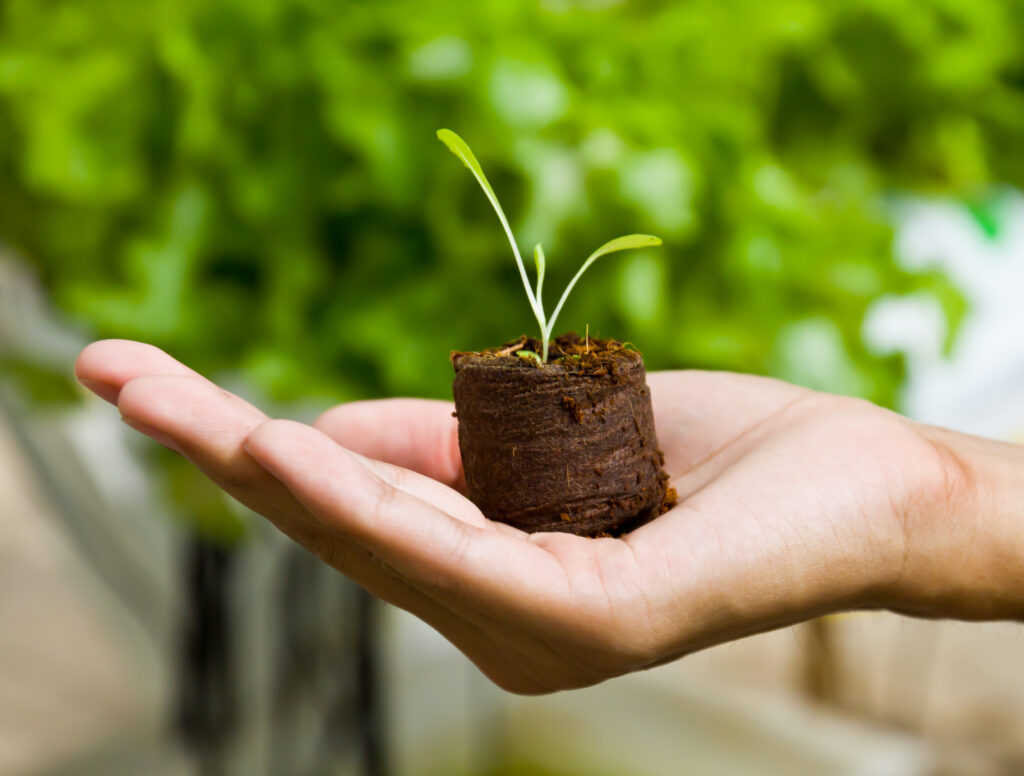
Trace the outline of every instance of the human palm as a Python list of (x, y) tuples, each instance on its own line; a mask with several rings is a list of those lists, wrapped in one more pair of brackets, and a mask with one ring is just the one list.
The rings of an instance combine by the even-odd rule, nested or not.
[(225, 491), (271, 521), (280, 530), (371, 592), (425, 620), (459, 648), (494, 682), (513, 692), (538, 693), (588, 685), (714, 644), (839, 609), (897, 604), (908, 555), (907, 527), (932, 497), (932, 484), (948, 476), (946, 457), (924, 428), (864, 402), (820, 394), (773, 380), (743, 375), (688, 371), (648, 375), (661, 445), (679, 497), (679, 506), (622, 538), (588, 539), (561, 533), (530, 534), (487, 520), (464, 495), (455, 419), (447, 402), (401, 399), (351, 403), (333, 408), (312, 426), (269, 418), (250, 404), (224, 391), (155, 348), (138, 343), (105, 340), (88, 347), (75, 368), (82, 383), (118, 406), (127, 423), (183, 454)]

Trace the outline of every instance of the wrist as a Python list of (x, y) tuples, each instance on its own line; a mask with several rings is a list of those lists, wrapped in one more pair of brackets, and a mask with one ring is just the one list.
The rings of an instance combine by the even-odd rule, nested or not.
[(1024, 619), (1024, 448), (936, 428), (920, 427), (921, 434), (935, 447), (938, 467), (929, 471), (921, 467), (921, 485), (907, 506), (904, 525), (906, 542), (903, 562), (892, 608), (911, 615), (975, 620)]

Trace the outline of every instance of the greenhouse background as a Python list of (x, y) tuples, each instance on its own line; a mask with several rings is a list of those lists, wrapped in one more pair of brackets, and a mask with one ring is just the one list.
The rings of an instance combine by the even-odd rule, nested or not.
[(387, 1), (259, 0), (0, 0), (0, 774), (668, 774), (672, 773), (1007, 774), (1024, 765), (1024, 689), (1015, 627), (935, 624), (880, 614), (841, 615), (717, 648), (655, 671), (537, 700), (504, 695), (426, 626), (369, 598), (227, 499), (181, 459), (134, 436), (72, 383), (71, 364), (80, 346), (99, 336), (149, 341), (277, 415), (308, 420), (333, 403), (384, 395), (451, 396), (450, 352), (497, 344), (534, 329), (515, 265), (489, 205), (433, 133), (449, 126), (473, 145), (524, 246), (545, 244), (551, 289), (564, 285), (590, 250), (620, 233), (653, 232), (666, 246), (604, 259), (589, 272), (562, 313), (560, 326), (636, 342), (651, 369), (698, 368), (756, 372), (898, 408), (916, 418), (998, 438), (1024, 440), (1024, 312), (1024, 6), (1015, 0), (850, 0), (846, 2)]

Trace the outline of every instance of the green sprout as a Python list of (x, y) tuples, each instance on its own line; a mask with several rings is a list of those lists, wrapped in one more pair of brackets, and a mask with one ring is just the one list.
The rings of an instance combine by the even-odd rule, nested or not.
[(447, 129), (439, 129), (436, 136), (459, 158), (475, 177), (497, 214), (512, 248), (519, 271), (530, 305), (541, 331), (542, 351), (539, 363), (547, 363), (549, 344), (556, 320), (571, 291), (587, 269), (600, 257), (614, 252), (662, 245), (660, 238), (651, 235), (635, 234), (618, 237), (601, 246), (588, 257), (568, 284), (549, 319), (545, 313), (542, 296), (546, 265), (545, 256), (540, 243), (535, 247), (534, 252), (537, 279), (536, 290), (531, 286), (524, 263), (507, 219), (477, 159), (466, 142), (455, 133)]

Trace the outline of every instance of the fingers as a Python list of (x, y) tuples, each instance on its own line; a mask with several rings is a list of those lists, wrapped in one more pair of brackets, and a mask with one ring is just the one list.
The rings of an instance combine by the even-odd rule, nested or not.
[(102, 340), (91, 344), (82, 351), (76, 361), (75, 374), (80, 382), (102, 398), (112, 403), (117, 403), (120, 391), (129, 382), (142, 376), (175, 376), (192, 378), (216, 389), (232, 402), (262, 417), (260, 411), (238, 396), (222, 390), (209, 380), (156, 347), (143, 343), (126, 340)]
[(289, 421), (271, 421), (260, 426), (247, 440), (246, 450), (283, 483), (305, 508), (326, 526), (340, 532), (388, 564), (419, 589), (493, 612), (519, 613), (565, 600), (564, 580), (558, 572), (557, 561), (546, 551), (520, 538), (460, 521), (404, 489), (404, 482), (389, 483), (366, 465), (365, 460), (337, 445), (319, 430)]
[[(413, 399), (387, 399), (342, 405), (324, 413), (315, 424), (340, 444), (360, 454), (421, 473), (450, 487), (464, 491), (464, 481), (457, 439), (457, 422), (452, 416), (453, 405), (447, 402)], [(212, 382), (159, 349), (148, 344), (124, 340), (105, 340), (92, 343), (83, 350), (75, 363), (75, 373), (81, 383), (108, 401), (116, 403), (121, 389), (131, 380), (145, 376), (169, 376), (190, 377), (213, 386)], [(230, 400), (257, 413), (257, 409), (239, 397), (223, 392)]]
[[(185, 456), (228, 493), (254, 510), (265, 513), (268, 505), (262, 499), (270, 490), (294, 508), (297, 504), (284, 487), (259, 466), (242, 447), (247, 436), (267, 419), (266, 415), (202, 378), (187, 376), (137, 377), (121, 389), (118, 404), (126, 423)], [(482, 525), (486, 522), (475, 506), (457, 493), (428, 478), (409, 473), (404, 487), (435, 506), (450, 512), (460, 519)], [(378, 462), (366, 461), (367, 465), (386, 478), (405, 476), (394, 467)]]
[(313, 424), (344, 447), (365, 456), (417, 472), (464, 492), (464, 479), (457, 435), (457, 421), (452, 415), (453, 405), (449, 402), (415, 399), (385, 399), (344, 404), (327, 411)]

